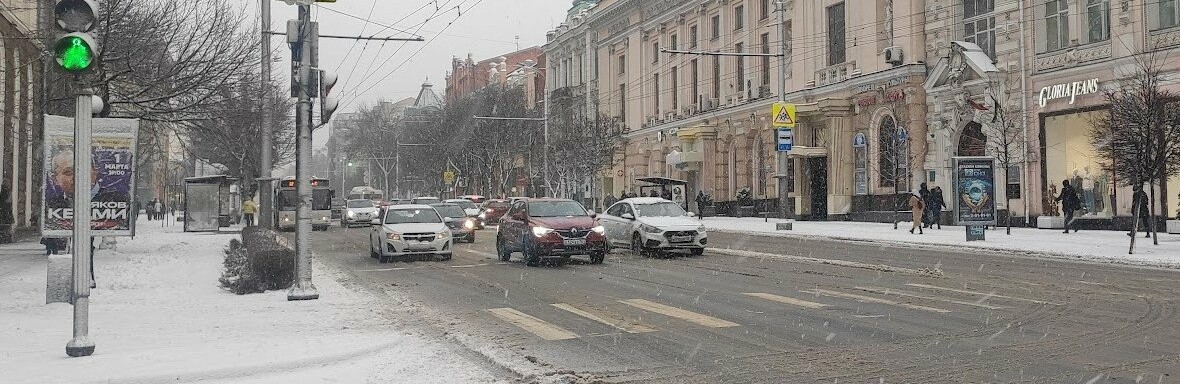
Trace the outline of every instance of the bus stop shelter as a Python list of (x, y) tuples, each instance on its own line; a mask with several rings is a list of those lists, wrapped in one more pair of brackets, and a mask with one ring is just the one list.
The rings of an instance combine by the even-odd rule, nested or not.
[(647, 184), (639, 186), (640, 196), (650, 196), (653, 190), (657, 196), (663, 197), (668, 190), (672, 196), (671, 200), (683, 206), (686, 211), (689, 210), (687, 191), (687, 182), (683, 180), (674, 179), (663, 177), (643, 177), (635, 179), (639, 181)]
[(184, 210), (184, 232), (216, 232), (222, 227), (227, 227), (239, 221), (241, 201), (240, 196), (240, 190), (237, 178), (224, 175), (190, 177), (185, 179)]

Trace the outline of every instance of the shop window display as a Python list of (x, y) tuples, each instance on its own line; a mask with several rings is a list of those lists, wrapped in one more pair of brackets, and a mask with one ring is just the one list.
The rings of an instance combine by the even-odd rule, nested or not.
[(1045, 121), (1045, 161), (1047, 181), (1051, 189), (1060, 190), (1062, 181), (1067, 180), (1075, 187), (1082, 205), (1081, 217), (1111, 217), (1115, 211), (1113, 206), (1116, 186), (1113, 177), (1090, 141), (1089, 132), (1092, 121), (1106, 111), (1094, 111), (1047, 117)]

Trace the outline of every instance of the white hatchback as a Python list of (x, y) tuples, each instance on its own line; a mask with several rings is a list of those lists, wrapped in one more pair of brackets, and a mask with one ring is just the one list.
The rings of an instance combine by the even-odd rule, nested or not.
[(678, 204), (667, 199), (648, 197), (623, 199), (609, 208), (597, 218), (604, 228), (610, 244), (626, 247), (644, 255), (651, 255), (661, 251), (685, 250), (694, 255), (701, 255), (708, 241), (704, 227), (691, 212), (687, 212)]

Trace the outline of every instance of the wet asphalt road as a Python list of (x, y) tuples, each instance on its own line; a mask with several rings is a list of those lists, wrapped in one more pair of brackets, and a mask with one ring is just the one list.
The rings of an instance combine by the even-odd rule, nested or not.
[(347, 281), (388, 297), (391, 305), (405, 309), (398, 324), (450, 334), (480, 348), (555, 372), (571, 372), (587, 381), (673, 383), (818, 382), (927, 383), (996, 382), (1039, 383), (1180, 383), (1180, 318), (1177, 314), (1180, 272), (1001, 255), (710, 232), (710, 249), (702, 256), (643, 257), (616, 249), (601, 266), (582, 263), (530, 268), (516, 254), (508, 264), (495, 259), (494, 227), (480, 231), (475, 244), (457, 244), (453, 260), (379, 263), (367, 255), (368, 228), (333, 229), (314, 233), (316, 260), (340, 272)]

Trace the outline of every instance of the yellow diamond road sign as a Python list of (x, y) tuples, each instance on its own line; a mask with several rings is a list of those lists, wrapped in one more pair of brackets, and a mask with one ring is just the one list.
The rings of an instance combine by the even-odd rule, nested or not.
[(794, 127), (796, 123), (796, 107), (794, 104), (784, 103), (773, 103), (771, 112), (772, 124), (775, 127)]
[(452, 171), (448, 170), (443, 173), (443, 178), (446, 183), (450, 183), (454, 181), (455, 177), (455, 173)]

